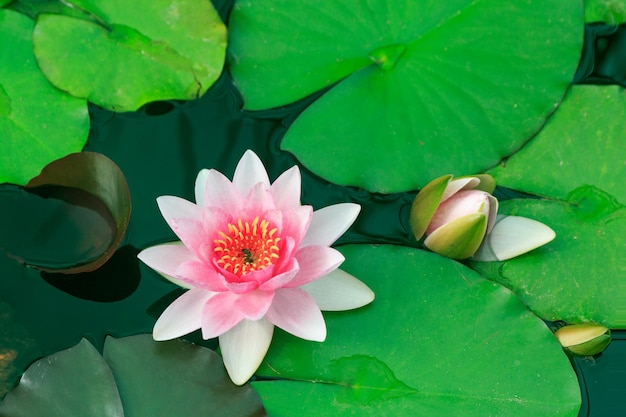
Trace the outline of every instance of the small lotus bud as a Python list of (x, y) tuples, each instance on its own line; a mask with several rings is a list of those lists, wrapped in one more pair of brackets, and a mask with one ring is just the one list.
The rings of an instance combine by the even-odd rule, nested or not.
[(555, 335), (565, 350), (577, 355), (584, 356), (592, 356), (601, 352), (607, 347), (611, 340), (610, 330), (606, 327), (595, 323), (582, 323), (580, 324), (567, 325), (558, 329), (555, 333)]
[(473, 255), (479, 248), (485, 236), (494, 226), (498, 206), (498, 202), (490, 193), (494, 190), (495, 184), (492, 177), (486, 174), (476, 176), (453, 179), (451, 174), (434, 180), (423, 188), (412, 203), (410, 219), (415, 238), (419, 240), (425, 235), (424, 245), (434, 252), (455, 259), (464, 259)]

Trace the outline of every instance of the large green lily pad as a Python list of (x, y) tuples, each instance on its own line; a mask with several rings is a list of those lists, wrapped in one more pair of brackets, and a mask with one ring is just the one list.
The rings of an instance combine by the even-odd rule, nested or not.
[(577, 67), (583, 41), (583, 14), (581, 1), (539, 0), (516, 2), (461, 0), (442, 2), (437, 0), (317, 1), (260, 0), (254, 1), (236, 1), (229, 20), (229, 68), (243, 96), (246, 109), (257, 110), (282, 106), (332, 86), (297, 118), (284, 137), (281, 147), (295, 154), (306, 167), (326, 179), (339, 184), (359, 186), (373, 191), (392, 192), (415, 189), (444, 174), (464, 175), (484, 170), (518, 149), (544, 122), (560, 101)]
[(166, 342), (154, 342), (150, 335), (137, 335), (120, 339), (106, 338), (104, 349), (104, 359), (85, 338), (75, 346), (44, 358), (34, 363), (23, 375), (19, 385), (9, 393), (0, 405), (0, 415), (15, 417), (53, 417), (82, 416), (86, 417), (199, 416), (264, 416), (264, 411), (257, 396), (249, 386), (237, 387), (228, 379), (220, 357), (214, 351), (177, 340)]
[(475, 262), (473, 267), (489, 278), (510, 288), (537, 314), (547, 320), (563, 320), (570, 323), (597, 322), (611, 328), (626, 329), (626, 261), (623, 255), (626, 244), (626, 208), (605, 192), (592, 186), (584, 186), (572, 193), (568, 202), (544, 200), (511, 200), (502, 202), (500, 211), (507, 214), (529, 217), (549, 225), (557, 233), (554, 241), (525, 255), (502, 262)]
[(86, 142), (89, 130), (89, 122), (86, 101), (68, 95), (53, 87), (45, 78), (37, 66), (32, 48), (32, 35), (34, 24), (29, 18), (12, 10), (0, 9), (0, 79), (0, 183), (6, 182), (24, 185), (47, 164), (70, 153), (80, 151)]
[(322, 343), (306, 342), (281, 332), (277, 333), (259, 374), (270, 379), (253, 382), (270, 416), (289, 416), (309, 414), (314, 409), (316, 416), (397, 416), (422, 415), (430, 417), (460, 415), (467, 417), (491, 415), (506, 416), (576, 416), (580, 405), (580, 393), (576, 377), (565, 354), (549, 329), (507, 289), (485, 279), (461, 264), (429, 252), (398, 246), (351, 245), (339, 248), (346, 258), (342, 268), (358, 277), (373, 289), (377, 297), (371, 305), (350, 312), (325, 313), (328, 330), (327, 340)]
[(57, 87), (109, 109), (119, 111), (131, 111), (150, 101), (170, 99), (193, 99), (202, 95), (214, 82), (222, 71), (226, 46), (226, 30), (211, 2), (200, 0), (140, 0), (129, 3), (122, 0), (109, 1), (73, 0), (74, 6), (85, 11), (84, 19), (58, 14), (39, 14), (34, 32), (33, 41), (38, 63), (47, 78)]
[(626, 22), (626, 1), (622, 0), (585, 0), (585, 22), (604, 22), (610, 24), (620, 24)]
[(572, 87), (558, 110), (541, 131), (531, 142), (507, 161), (489, 172), (500, 185), (533, 194), (566, 200), (570, 192), (584, 185), (597, 187), (610, 194), (621, 202), (626, 204), (626, 188), (623, 183), (626, 176), (626, 136), (624, 132), (624, 121), (626, 117), (626, 91), (618, 86), (600, 86), (582, 85)]

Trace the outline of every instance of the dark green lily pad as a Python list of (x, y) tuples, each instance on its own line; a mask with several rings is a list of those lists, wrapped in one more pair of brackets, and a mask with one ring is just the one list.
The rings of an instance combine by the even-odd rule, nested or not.
[(119, 111), (132, 111), (151, 101), (171, 99), (193, 99), (202, 95), (215, 81), (222, 71), (226, 46), (226, 29), (211, 3), (203, 0), (144, 0), (128, 3), (121, 0), (102, 2), (87, 0), (74, 0), (73, 5), (86, 11), (84, 19), (58, 14), (39, 14), (33, 37), (34, 48), (38, 63), (46, 77), (57, 87), (109, 109)]
[(70, 153), (80, 151), (86, 142), (89, 129), (89, 122), (86, 101), (68, 95), (53, 87), (45, 78), (37, 66), (32, 49), (32, 33), (34, 24), (29, 18), (12, 10), (0, 9), (0, 89), (0, 183), (7, 182), (23, 185), (47, 164)]
[(496, 0), (443, 2), (432, 0), (414, 0), (362, 2), (260, 0), (256, 1), (236, 1), (229, 20), (229, 68), (243, 96), (246, 109), (257, 110), (282, 106), (332, 86), (292, 123), (280, 147), (295, 154), (306, 167), (326, 179), (342, 185), (353, 185), (380, 192), (394, 192), (418, 188), (444, 174), (464, 175), (485, 170), (516, 150), (545, 123), (545, 118), (554, 110), (571, 81), (579, 60), (583, 37), (582, 2), (545, 1), (507, 2)]
[(76, 346), (41, 359), (33, 364), (24, 374), (19, 385), (9, 393), (0, 405), (0, 416), (20, 417), (95, 416), (101, 417), (174, 416), (261, 416), (265, 415), (257, 395), (249, 386), (239, 387), (232, 384), (225, 371), (220, 357), (214, 351), (177, 340), (166, 342), (154, 342), (150, 335), (138, 335), (120, 339), (106, 338), (103, 358), (91, 344), (84, 339)]
[(500, 212), (527, 217), (546, 223), (556, 231), (556, 237), (554, 241), (525, 255), (502, 262), (476, 262), (471, 265), (484, 275), (512, 289), (529, 308), (546, 320), (563, 320), (570, 323), (595, 322), (611, 328), (626, 329), (626, 262), (623, 255), (626, 244), (626, 208), (608, 194), (592, 186), (584, 186), (572, 193), (569, 202), (541, 200), (510, 200), (502, 202)]
[[(14, 258), (27, 265), (48, 272), (77, 273), (92, 271), (104, 264), (115, 252), (123, 237), (129, 222), (131, 209), (130, 194), (125, 176), (114, 162), (104, 155), (92, 152), (73, 153), (48, 164), (37, 177), (28, 182), (25, 192), (18, 193), (3, 189), (0, 195), (0, 204), (7, 207), (3, 211), (16, 217), (5, 219), (13, 224), (4, 224), (5, 231), (15, 227), (16, 218), (33, 223), (24, 225), (21, 233), (14, 232), (6, 239), (0, 239), (0, 246)], [(29, 204), (42, 209), (33, 219), (21, 219), (14, 211), (15, 207), (30, 210)], [(67, 231), (73, 233), (69, 238)]]
[(626, 118), (626, 94), (624, 89), (618, 86), (600, 86), (582, 85), (572, 87), (558, 110), (541, 131), (529, 144), (503, 164), (490, 171), (499, 185), (533, 194), (566, 200), (572, 191), (582, 186), (593, 186), (603, 190), (621, 202), (626, 204), (626, 188), (623, 183), (626, 176), (625, 152), (626, 140), (623, 122)]
[(328, 330), (327, 340), (322, 343), (307, 342), (278, 331), (258, 374), (272, 379), (251, 383), (261, 396), (268, 413), (273, 416), (303, 415), (315, 409), (315, 416), (355, 415), (362, 416), (406, 416), (410, 415), (445, 416), (576, 416), (580, 405), (580, 395), (577, 379), (565, 354), (549, 329), (506, 288), (486, 280), (465, 266), (432, 253), (398, 246), (351, 245), (339, 248), (346, 258), (342, 268), (363, 280), (377, 295), (372, 304), (358, 310), (325, 314)]

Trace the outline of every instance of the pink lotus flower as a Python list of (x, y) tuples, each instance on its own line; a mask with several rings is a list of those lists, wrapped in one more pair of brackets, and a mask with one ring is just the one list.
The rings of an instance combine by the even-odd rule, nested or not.
[(316, 211), (300, 202), (301, 179), (298, 167), (291, 167), (271, 184), (260, 159), (251, 151), (247, 151), (237, 165), (232, 182), (216, 170), (202, 170), (198, 175), (195, 187), (196, 204), (177, 197), (163, 196), (156, 199), (162, 214), (182, 243), (158, 245), (144, 250), (137, 257), (174, 283), (189, 289), (165, 310), (155, 324), (153, 334), (154, 340), (170, 340), (200, 329), (204, 339), (218, 337), (225, 366), (233, 382), (240, 385), (249, 379), (261, 363), (269, 347), (275, 325), (300, 338), (315, 341), (325, 341), (326, 327), (320, 310), (336, 311), (357, 308), (371, 302), (375, 296), (370, 289), (348, 273), (337, 269), (344, 259), (340, 253), (329, 246), (351, 226), (360, 210), (360, 205), (349, 203), (332, 205)]

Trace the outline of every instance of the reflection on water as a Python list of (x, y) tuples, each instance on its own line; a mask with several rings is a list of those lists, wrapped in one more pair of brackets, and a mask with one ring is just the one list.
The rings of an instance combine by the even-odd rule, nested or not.
[(116, 235), (116, 225), (109, 211), (97, 198), (79, 189), (57, 186), (43, 186), (27, 190), (21, 187), (5, 184), (0, 187), (0, 247), (24, 264), (57, 269), (80, 265), (96, 259), (109, 247)]

